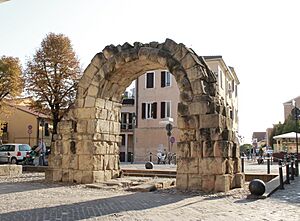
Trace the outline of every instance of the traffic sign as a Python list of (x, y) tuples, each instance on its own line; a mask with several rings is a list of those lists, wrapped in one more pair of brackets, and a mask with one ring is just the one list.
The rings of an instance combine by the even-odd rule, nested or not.
[(32, 130), (30, 129), (29, 128), (27, 132), (29, 133), (27, 134), (32, 134)]
[(32, 130), (33, 126), (32, 128), (32, 125), (28, 125), (28, 130)]
[(168, 123), (166, 126), (166, 130), (170, 132), (171, 131), (173, 127), (172, 124)]
[(175, 137), (170, 137), (170, 141), (171, 143), (175, 143)]

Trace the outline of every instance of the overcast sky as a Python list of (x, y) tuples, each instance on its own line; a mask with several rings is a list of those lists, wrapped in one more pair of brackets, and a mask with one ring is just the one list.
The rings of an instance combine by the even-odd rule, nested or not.
[(0, 55), (19, 57), (23, 64), (35, 51), (39, 47), (42, 40), (48, 32), (62, 33), (69, 37), (84, 69), (87, 66), (94, 55), (110, 44), (122, 44), (126, 42), (132, 43), (138, 41), (145, 43), (152, 41), (162, 42), (168, 37), (179, 43), (184, 43), (187, 47), (191, 47), (198, 55), (222, 55), (227, 65), (234, 67), (241, 83), (239, 87), (239, 106), (240, 134), (245, 137), (246, 142), (250, 140), (253, 131), (264, 131), (273, 124), (283, 120), (283, 102), (300, 95), (299, 88), (300, 72), (298, 68), (300, 47), (300, 11), (300, 2), (296, 0), (243, 0), (183, 0), (64, 0), (12, 0), (0, 4)]

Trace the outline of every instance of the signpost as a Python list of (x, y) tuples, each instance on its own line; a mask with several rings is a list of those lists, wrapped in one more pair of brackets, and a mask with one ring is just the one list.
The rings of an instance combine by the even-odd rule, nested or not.
[(166, 126), (167, 133), (168, 139), (168, 152), (170, 152), (170, 142), (171, 142), (170, 138), (172, 134), (171, 132), (173, 128), (172, 124), (168, 123)]
[(27, 131), (29, 139), (29, 146), (30, 144), (30, 137), (32, 133), (32, 125), (28, 125), (28, 130)]

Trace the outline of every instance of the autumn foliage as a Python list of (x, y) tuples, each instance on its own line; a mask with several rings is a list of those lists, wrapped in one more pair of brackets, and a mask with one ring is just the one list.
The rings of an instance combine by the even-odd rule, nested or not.
[(22, 70), (19, 59), (18, 58), (2, 56), (0, 59), (0, 105), (1, 107), (5, 98), (13, 98), (21, 94), (23, 90), (23, 85)]
[(33, 95), (34, 100), (33, 107), (37, 110), (42, 111), (49, 110), (53, 121), (53, 134), (57, 134), (57, 123), (61, 120), (72, 104), (74, 102), (76, 94), (76, 86), (81, 73), (78, 60), (70, 42), (69, 38), (61, 34), (49, 33), (42, 41), (39, 50), (38, 48), (32, 59), (27, 62), (27, 67), (25, 72), (26, 80), (26, 88), (29, 94)]

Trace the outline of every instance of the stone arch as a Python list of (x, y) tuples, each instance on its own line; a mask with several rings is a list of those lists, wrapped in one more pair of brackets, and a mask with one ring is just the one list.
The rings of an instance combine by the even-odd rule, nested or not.
[(152, 42), (145, 44), (137, 42), (132, 45), (126, 43), (118, 46), (110, 45), (105, 47), (102, 52), (96, 54), (86, 69), (78, 85), (77, 96), (74, 107), (68, 114), (65, 120), (59, 123), (58, 133), (49, 162), (49, 168), (46, 172), (46, 180), (82, 183), (100, 182), (119, 176), (118, 144), (120, 140), (120, 118), (121, 98), (122, 94), (132, 81), (149, 70), (160, 69), (167, 69), (175, 76), (180, 92), (180, 102), (178, 106), (178, 126), (181, 135), (178, 144), (177, 188), (182, 189), (212, 191), (225, 191), (235, 187), (240, 187), (243, 182), (243, 176), (240, 172), (240, 164), (237, 146), (234, 141), (234, 134), (231, 130), (232, 124), (228, 114), (227, 108), (218, 95), (215, 76), (208, 67), (203, 58), (198, 56), (195, 52), (182, 44), (178, 44), (169, 38), (164, 43)]

